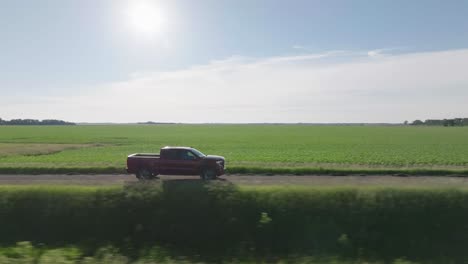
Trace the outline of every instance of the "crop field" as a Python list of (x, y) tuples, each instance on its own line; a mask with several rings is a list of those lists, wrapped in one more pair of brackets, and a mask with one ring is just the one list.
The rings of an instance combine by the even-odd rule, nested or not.
[(365, 173), (369, 171), (376, 173), (399, 172), (437, 174), (449, 173), (466, 174), (468, 170), (468, 128), (464, 127), (362, 126), (321, 126), (299, 125), (104, 125), (96, 126), (0, 126), (0, 171), (12, 173), (19, 172), (66, 172), (75, 170), (83, 172), (122, 172), (127, 154), (138, 152), (158, 152), (161, 147), (168, 145), (192, 146), (207, 154), (218, 154), (226, 157), (229, 172), (234, 173), (257, 172), (290, 173), (302, 174), (306, 173), (351, 172)]

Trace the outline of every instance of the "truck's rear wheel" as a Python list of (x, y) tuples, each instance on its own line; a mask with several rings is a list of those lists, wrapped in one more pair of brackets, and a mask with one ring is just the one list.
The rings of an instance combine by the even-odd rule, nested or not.
[(151, 180), (155, 178), (155, 177), (149, 170), (145, 169), (140, 169), (136, 174), (136, 178), (140, 180)]
[(216, 176), (216, 171), (213, 169), (204, 169), (201, 174), (202, 181), (203, 180), (212, 180), (216, 179), (217, 175)]

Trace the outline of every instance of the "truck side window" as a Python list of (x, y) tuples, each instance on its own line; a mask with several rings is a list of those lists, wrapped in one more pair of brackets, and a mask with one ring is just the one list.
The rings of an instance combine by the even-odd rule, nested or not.
[(179, 155), (179, 159), (184, 160), (194, 160), (196, 158), (194, 154), (191, 152), (187, 150), (180, 150)]
[(189, 160), (193, 160), (197, 159), (197, 157), (193, 152), (189, 151), (187, 151), (188, 153), (187, 154), (189, 158)]
[(179, 159), (178, 158), (178, 155), (177, 150), (172, 150), (171, 149), (164, 151), (166, 152), (165, 155), (166, 159), (175, 160)]

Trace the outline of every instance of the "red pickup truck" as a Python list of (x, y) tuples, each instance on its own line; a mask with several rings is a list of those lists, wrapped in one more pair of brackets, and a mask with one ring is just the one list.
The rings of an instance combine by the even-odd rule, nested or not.
[(127, 172), (130, 173), (135, 174), (138, 179), (143, 180), (147, 180), (155, 178), (158, 175), (200, 175), (201, 178), (205, 180), (210, 180), (224, 174), (225, 165), (225, 161), (224, 157), (211, 155), (206, 155), (196, 149), (188, 147), (165, 147), (160, 150), (160, 154), (144, 153), (140, 153), (132, 154), (127, 157)]

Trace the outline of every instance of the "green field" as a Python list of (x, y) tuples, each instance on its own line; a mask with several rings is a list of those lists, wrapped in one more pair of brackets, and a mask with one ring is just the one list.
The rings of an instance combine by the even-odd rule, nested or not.
[(351, 171), (364, 173), (368, 170), (385, 173), (389, 170), (397, 172), (415, 172), (428, 170), (436, 173), (453, 172), (465, 174), (468, 170), (468, 128), (464, 127), (361, 126), (320, 126), (298, 125), (108, 125), (104, 126), (0, 126), (0, 171), (6, 172), (31, 171), (45, 172), (50, 171), (64, 172), (76, 170), (84, 172), (121, 172), (125, 166), (125, 159), (128, 154), (138, 152), (158, 152), (160, 147), (168, 145), (194, 146), (206, 154), (218, 154), (226, 157), (228, 169), (232, 173), (252, 172), (293, 173)]

